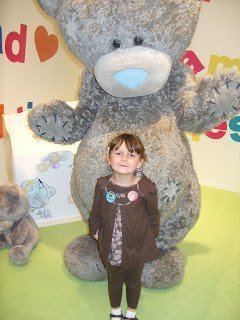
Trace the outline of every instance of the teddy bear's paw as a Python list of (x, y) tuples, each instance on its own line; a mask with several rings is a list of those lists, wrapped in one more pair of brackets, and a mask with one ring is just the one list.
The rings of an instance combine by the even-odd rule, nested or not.
[(76, 141), (76, 133), (74, 129), (77, 121), (76, 116), (75, 110), (70, 107), (64, 102), (57, 100), (47, 105), (41, 105), (33, 109), (29, 114), (29, 124), (31, 128), (35, 133), (38, 136), (45, 140), (50, 141), (55, 143), (66, 144), (70, 144)]
[(11, 229), (14, 223), (13, 221), (0, 221), (0, 232), (3, 233)]
[(208, 115), (210, 119), (213, 119), (219, 123), (231, 118), (240, 112), (240, 79), (231, 79), (230, 75), (220, 74), (218, 78), (220, 80), (214, 84), (214, 82), (212, 92), (207, 100), (206, 104), (207, 104)]
[(176, 199), (178, 194), (179, 194), (181, 186), (181, 183), (178, 181), (174, 179), (172, 180), (168, 179), (168, 181), (164, 189), (162, 190), (161, 195), (161, 199), (160, 199), (163, 204), (163, 205), (167, 205), (171, 203)]
[(98, 251), (97, 242), (91, 236), (85, 235), (77, 238), (72, 241), (66, 248), (64, 254), (64, 261), (67, 268), (71, 274), (78, 278), (86, 280), (98, 281), (105, 280), (107, 276), (106, 272), (100, 258)]
[(142, 278), (142, 286), (150, 288), (156, 288), (158, 289), (171, 287), (175, 285), (183, 278), (184, 272), (184, 258), (182, 254), (178, 248), (174, 248), (169, 250), (161, 250), (159, 258), (155, 260), (149, 262), (145, 264), (143, 271)]
[(21, 245), (17, 245), (13, 247), (12, 247), (9, 254), (10, 261), (15, 264), (20, 265), (27, 263), (29, 259), (29, 251), (25, 246)]

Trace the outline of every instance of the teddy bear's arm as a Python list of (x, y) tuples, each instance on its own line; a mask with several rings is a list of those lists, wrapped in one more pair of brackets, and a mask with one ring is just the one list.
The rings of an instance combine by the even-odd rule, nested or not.
[(214, 76), (206, 75), (196, 80), (195, 76), (189, 68), (179, 64), (175, 80), (171, 82), (172, 89), (171, 92), (172, 99), (180, 131), (186, 131), (200, 133), (208, 131), (222, 122), (231, 118), (240, 112), (240, 74), (235, 71), (226, 69), (218, 72)]
[(28, 117), (29, 125), (36, 135), (45, 140), (60, 144), (71, 144), (83, 138), (95, 118), (98, 109), (101, 104), (103, 95), (102, 90), (98, 85), (93, 75), (87, 72), (85, 72), (81, 89), (79, 96), (80, 100), (78, 105), (75, 110), (67, 105), (65, 101), (55, 100), (48, 104), (43, 104), (36, 107), (30, 112)]
[(22, 218), (20, 222), (16, 223), (16, 226), (13, 227), (11, 233), (11, 240), (12, 246), (23, 244), (23, 243), (27, 237), (29, 228), (28, 229), (29, 223), (29, 222), (27, 218), (25, 217), (23, 218)]

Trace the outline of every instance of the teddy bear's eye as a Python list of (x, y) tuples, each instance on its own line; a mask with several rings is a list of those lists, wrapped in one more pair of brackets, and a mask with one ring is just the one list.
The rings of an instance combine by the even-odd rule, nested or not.
[(142, 39), (139, 37), (135, 37), (134, 40), (134, 45), (138, 45), (136, 46), (141, 45), (143, 44), (143, 39)]
[(112, 43), (113, 47), (116, 49), (120, 48), (121, 42), (119, 40), (115, 39), (114, 39)]

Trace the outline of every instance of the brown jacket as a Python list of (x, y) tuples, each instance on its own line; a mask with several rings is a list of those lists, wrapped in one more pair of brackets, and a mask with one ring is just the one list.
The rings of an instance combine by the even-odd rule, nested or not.
[[(96, 184), (93, 204), (89, 220), (89, 231), (90, 235), (94, 235), (99, 229), (99, 250), (101, 258), (105, 266), (108, 264), (108, 256), (111, 243), (114, 224), (118, 204), (125, 204), (129, 202), (127, 195), (129, 191), (134, 191), (138, 192), (138, 199), (126, 205), (120, 205), (121, 213), (123, 238), (122, 259), (122, 269), (130, 269), (139, 266), (147, 261), (155, 259), (159, 256), (159, 251), (156, 245), (155, 238), (159, 236), (160, 216), (158, 208), (157, 191), (155, 184), (143, 175), (138, 184), (128, 187), (122, 187), (114, 184), (109, 180), (111, 176), (102, 177), (98, 179)], [(111, 203), (106, 200), (106, 192), (111, 191), (118, 193), (125, 193), (126, 197), (123, 199), (117, 199), (115, 203)]]

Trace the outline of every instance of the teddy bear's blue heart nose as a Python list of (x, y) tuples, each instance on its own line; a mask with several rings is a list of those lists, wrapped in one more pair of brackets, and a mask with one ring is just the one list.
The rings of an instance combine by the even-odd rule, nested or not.
[(138, 68), (133, 68), (135, 69), (127, 69), (120, 71), (115, 74), (115, 80), (121, 84), (122, 85), (131, 89), (133, 89), (144, 83), (148, 77), (148, 73), (146, 70)]

